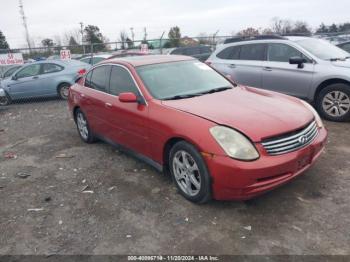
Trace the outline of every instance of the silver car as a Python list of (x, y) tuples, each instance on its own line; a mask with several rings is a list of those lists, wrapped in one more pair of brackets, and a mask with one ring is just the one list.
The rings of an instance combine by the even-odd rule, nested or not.
[(221, 45), (217, 49), (209, 58), (206, 62), (223, 74), (228, 75), (235, 81), (241, 84), (275, 91), (298, 97), (307, 101), (314, 105), (322, 116), (326, 119), (334, 121), (344, 121), (350, 119), (350, 54), (324, 40), (307, 37), (271, 37), (271, 39), (265, 37), (260, 39), (240, 40), (235, 39), (232, 43)]
[(44, 61), (36, 62), (24, 65), (5, 78), (0, 81), (0, 105), (5, 105), (9, 104), (14, 100), (19, 100), (31, 98), (60, 96), (63, 99), (67, 99), (69, 87), (92, 66), (82, 62), (74, 60), (67, 61), (57, 60), (51, 60), (49, 61)]

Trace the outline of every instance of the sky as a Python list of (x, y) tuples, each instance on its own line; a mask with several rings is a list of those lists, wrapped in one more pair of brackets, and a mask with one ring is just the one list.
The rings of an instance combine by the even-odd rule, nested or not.
[[(64, 41), (65, 32), (77, 31), (80, 23), (97, 25), (102, 33), (111, 41), (117, 41), (120, 30), (124, 30), (131, 35), (130, 28), (134, 28), (135, 40), (143, 38), (143, 27), (147, 28), (148, 38), (159, 38), (164, 31), (168, 34), (169, 28), (176, 25), (180, 27), (183, 36), (197, 36), (202, 32), (212, 34), (219, 30), (219, 35), (229, 35), (233, 32), (237, 32), (247, 27), (264, 28), (270, 26), (272, 18), (277, 17), (284, 19), (299, 20), (305, 21), (315, 29), (322, 21), (326, 24), (350, 22), (350, 0), (344, 0), (97, 0), (23, 0), (30, 35), (37, 46), (44, 37)], [(18, 0), (0, 0), (0, 29), (5, 35), (12, 48), (26, 47), (24, 30), (20, 16)]]

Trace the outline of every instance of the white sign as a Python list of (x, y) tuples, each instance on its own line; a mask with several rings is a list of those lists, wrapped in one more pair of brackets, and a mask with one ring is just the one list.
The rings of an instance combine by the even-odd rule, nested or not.
[(71, 55), (70, 50), (64, 49), (65, 50), (60, 50), (60, 59), (63, 60), (71, 60)]
[(144, 53), (148, 53), (148, 44), (141, 44), (141, 52)]
[(0, 54), (0, 66), (3, 65), (11, 65), (20, 64), (24, 64), (24, 62), (23, 57), (21, 53), (10, 53), (6, 54)]

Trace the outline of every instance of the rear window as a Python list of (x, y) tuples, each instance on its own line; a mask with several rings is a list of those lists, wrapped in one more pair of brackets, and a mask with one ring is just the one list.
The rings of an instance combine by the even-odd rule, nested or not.
[(265, 56), (265, 45), (263, 44), (248, 44), (250, 45), (245, 45), (241, 46), (240, 56), (240, 60), (252, 60), (263, 61)]

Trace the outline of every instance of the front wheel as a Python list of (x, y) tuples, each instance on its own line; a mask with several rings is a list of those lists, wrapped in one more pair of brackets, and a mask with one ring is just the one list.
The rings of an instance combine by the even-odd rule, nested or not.
[(169, 166), (171, 174), (180, 193), (182, 195), (187, 199), (192, 202), (199, 203), (203, 203), (208, 202), (211, 198), (211, 187), (210, 176), (204, 161), (201, 155), (196, 148), (192, 145), (184, 141), (180, 141), (174, 145), (170, 152), (169, 162)]
[(328, 86), (321, 90), (317, 100), (317, 106), (318, 110), (322, 117), (326, 119), (331, 121), (342, 122), (350, 119), (350, 86), (345, 84), (333, 84)]

